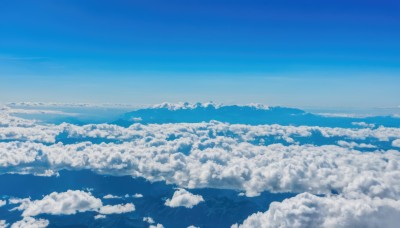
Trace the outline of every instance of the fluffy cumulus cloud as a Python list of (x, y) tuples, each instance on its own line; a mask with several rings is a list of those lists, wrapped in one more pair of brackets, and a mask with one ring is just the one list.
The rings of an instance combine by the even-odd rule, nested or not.
[(131, 212), (135, 211), (135, 206), (131, 203), (127, 203), (127, 204), (109, 205), (102, 206), (99, 210), (99, 213), (102, 214), (118, 214)]
[(259, 212), (254, 214), (249, 217), (240, 225), (233, 225), (232, 228), (275, 227), (303, 227), (307, 228), (320, 227), (379, 227), (396, 228), (400, 223), (400, 201), (390, 199), (372, 198), (364, 196), (360, 196), (356, 198), (345, 198), (341, 196), (336, 196), (320, 197), (307, 193), (302, 193), (293, 198), (287, 199), (280, 203), (276, 202), (272, 203), (268, 211), (263, 213)]
[(400, 147), (400, 139), (397, 139), (392, 142), (392, 146), (396, 147)]
[(205, 201), (204, 200), (203, 197), (199, 195), (195, 195), (189, 192), (184, 189), (177, 189), (179, 190), (175, 191), (171, 199), (167, 199), (165, 203), (166, 206), (173, 207), (181, 207), (192, 208), (201, 202)]
[(25, 217), (21, 220), (16, 222), (11, 225), (11, 228), (44, 228), (48, 226), (49, 225), (49, 221), (45, 219), (37, 219), (30, 217)]
[(15, 209), (19, 210), (23, 210), (22, 215), (26, 217), (31, 216), (35, 216), (41, 214), (65, 215), (76, 214), (77, 212), (94, 211), (103, 206), (101, 200), (94, 197), (90, 193), (78, 190), (75, 191), (69, 190), (66, 192), (58, 193), (54, 192), (40, 200), (36, 200), (32, 201), (28, 200), (22, 202), (20, 206)]
[(16, 199), (10, 200), (12, 204), (20, 204), (19, 206), (14, 208), (13, 210), (18, 210), (23, 211), (22, 216), (27, 217), (31, 217), (36, 216), (41, 214), (64, 215), (68, 215), (75, 214), (79, 212), (94, 211), (98, 212), (101, 214), (118, 214), (130, 212), (135, 210), (134, 204), (130, 203), (123, 205), (124, 204), (112, 205), (103, 205), (101, 200), (93, 196), (90, 192), (86, 192), (78, 190), (67, 190), (69, 191), (58, 193), (54, 192), (46, 196), (42, 199), (33, 201), (29, 199)]

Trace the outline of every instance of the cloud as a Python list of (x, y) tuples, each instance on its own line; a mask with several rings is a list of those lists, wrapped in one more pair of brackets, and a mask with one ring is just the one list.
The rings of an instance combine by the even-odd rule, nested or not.
[(192, 208), (201, 202), (205, 202), (204, 201), (203, 197), (199, 195), (195, 195), (189, 192), (184, 189), (177, 189), (179, 190), (175, 191), (171, 199), (167, 199), (165, 203), (166, 206), (173, 207), (181, 207)]
[(105, 199), (119, 199), (122, 197), (111, 195), (112, 194), (108, 194), (102, 197)]
[(397, 139), (393, 141), (392, 144), (393, 147), (400, 147), (400, 139)]
[(149, 217), (145, 217), (144, 216), (143, 221), (149, 223), (150, 224), (154, 224), (155, 222), (153, 218)]
[(11, 116), (5, 113), (0, 112), (0, 140), (9, 140), (28, 141), (32, 141), (46, 143), (54, 143), (56, 137), (62, 130), (62, 125), (41, 125), (34, 121)]
[(351, 113), (314, 113), (317, 115), (325, 117), (331, 117), (348, 118), (361, 118), (370, 117), (374, 115), (367, 115)]
[(375, 124), (369, 124), (365, 122), (352, 122), (352, 125), (362, 127), (370, 128), (374, 128), (375, 126)]
[(397, 228), (400, 223), (400, 201), (388, 199), (373, 198), (361, 195), (356, 198), (345, 198), (341, 196), (332, 196), (320, 197), (307, 193), (303, 193), (291, 198), (287, 199), (280, 203), (276, 202), (271, 204), (268, 211), (263, 213), (259, 212), (250, 216), (240, 225), (233, 225), (232, 228), (273, 227), (305, 227), (309, 228), (316, 227), (379, 227)]
[(5, 107), (1, 108), (0, 109), (0, 126), (1, 128), (16, 127), (22, 127), (26, 128), (35, 127), (37, 123), (37, 122), (33, 120), (29, 120), (12, 116), (10, 115), (6, 112), (8, 108), (3, 108)]
[(105, 219), (106, 217), (106, 215), (100, 214), (99, 214), (95, 216), (94, 217), (95, 220), (101, 219)]
[(161, 224), (158, 224), (154, 225), (150, 225), (149, 228), (163, 228), (165, 227)]
[(135, 209), (134, 205), (130, 203), (124, 205), (120, 204), (116, 205), (107, 205), (103, 206), (103, 204), (101, 200), (93, 196), (90, 192), (86, 192), (78, 190), (68, 190), (68, 191), (59, 193), (55, 192), (45, 196), (43, 199), (31, 201), (30, 199), (14, 199), (9, 203), (14, 204), (21, 204), (12, 210), (18, 210), (23, 211), (22, 216), (29, 217), (36, 216), (40, 214), (65, 215), (70, 215), (75, 214), (79, 212), (94, 211), (98, 212), (101, 214), (119, 214), (134, 211)]
[(0, 207), (1, 207), (7, 204), (7, 201), (5, 200), (0, 200)]
[(348, 142), (341, 140), (339, 142), (338, 140), (338, 145), (342, 146), (340, 147), (355, 148), (363, 148), (372, 149), (377, 148), (377, 147), (371, 144), (361, 143), (352, 142)]
[(42, 107), (53, 107), (57, 108), (61, 107), (70, 108), (127, 108), (131, 109), (133, 108), (137, 108), (139, 107), (134, 105), (128, 104), (118, 104), (106, 103), (102, 104), (84, 103), (65, 103), (45, 102), (12, 102), (5, 104), (9, 107), (13, 108), (17, 107), (26, 108), (30, 108), (35, 107), (33, 108)]
[(5, 222), (7, 221), (3, 220), (0, 220), (0, 228), (4, 228), (8, 227), (9, 224)]
[(20, 206), (15, 209), (19, 210), (23, 210), (22, 216), (26, 217), (39, 215), (40, 214), (65, 215), (77, 214), (77, 212), (94, 211), (103, 206), (101, 200), (96, 198), (89, 193), (78, 190), (73, 191), (69, 190), (66, 192), (58, 193), (54, 192), (40, 200), (22, 202)]
[(6, 110), (8, 114), (41, 114), (58, 115), (73, 116), (77, 116), (80, 115), (76, 113), (66, 112), (58, 110), (54, 110), (36, 109), (20, 109), (10, 108)]
[(133, 195), (132, 196), (132, 197), (137, 198), (141, 198), (144, 196), (142, 194), (136, 193)]
[(131, 212), (135, 211), (135, 206), (131, 203), (127, 203), (127, 204), (109, 205), (102, 206), (99, 210), (99, 213), (102, 214), (119, 214)]
[(44, 228), (48, 226), (49, 225), (49, 221), (45, 219), (37, 219), (30, 217), (25, 217), (21, 220), (16, 222), (11, 225), (11, 228)]
[(155, 220), (154, 222), (153, 218), (149, 217), (145, 217), (144, 216), (143, 221), (149, 224), (149, 228), (164, 228), (164, 226), (163, 225), (158, 223), (159, 224), (155, 224)]

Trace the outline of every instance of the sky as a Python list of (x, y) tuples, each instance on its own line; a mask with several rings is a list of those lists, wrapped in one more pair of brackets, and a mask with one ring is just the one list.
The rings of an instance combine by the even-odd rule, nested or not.
[(109, 1), (99, 0), (38, 0), (2, 0), (0, 4), (0, 102), (20, 102), (24, 101), (150, 104), (164, 102), (191, 101), (210, 101), (226, 103), (263, 103), (269, 105), (304, 107), (398, 107), (400, 94), (400, 2), (396, 0), (371, 1), (367, 0), (281, 0), (266, 1), (204, 0), (200, 1), (122, 0)]

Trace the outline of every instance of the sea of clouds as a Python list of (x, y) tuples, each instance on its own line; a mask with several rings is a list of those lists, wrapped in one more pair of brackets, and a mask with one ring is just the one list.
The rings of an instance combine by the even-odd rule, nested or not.
[[(216, 121), (197, 123), (151, 124), (146, 125), (138, 123), (125, 127), (109, 124), (91, 124), (80, 126), (67, 123), (57, 124), (46, 124), (13, 116), (5, 109), (0, 115), (0, 173), (14, 173), (47, 176), (55, 175), (62, 170), (89, 170), (102, 175), (142, 177), (150, 181), (162, 181), (179, 186), (172, 198), (166, 200), (165, 205), (172, 207), (181, 207), (191, 208), (205, 200), (199, 195), (194, 195), (184, 189), (205, 188), (234, 189), (249, 197), (254, 197), (265, 191), (277, 193), (300, 193), (295, 197), (272, 203), (267, 211), (251, 215), (241, 224), (234, 224), (233, 227), (398, 227), (400, 222), (400, 129), (355, 122), (356, 128), (334, 128), (314, 126), (251, 125), (222, 123)], [(133, 212), (136, 207), (132, 204), (103, 205), (102, 201), (87, 192), (70, 190), (62, 193), (54, 192), (40, 200), (20, 199), (9, 200), (8, 204), (17, 204), (14, 210), (22, 211), (23, 219), (11, 227), (27, 227), (29, 223), (41, 227), (47, 226), (50, 221), (33, 218), (40, 214), (71, 214), (87, 211), (98, 212), (97, 219), (104, 218), (107, 214)], [(329, 144), (307, 143), (301, 141), (316, 135), (331, 140)], [(381, 149), (376, 143), (385, 143), (389, 145), (388, 149)], [(6, 221), (0, 219), (0, 227), (6, 226)], [(269, 138), (282, 143), (268, 143)], [(7, 203), (0, 200), (0, 206)]]

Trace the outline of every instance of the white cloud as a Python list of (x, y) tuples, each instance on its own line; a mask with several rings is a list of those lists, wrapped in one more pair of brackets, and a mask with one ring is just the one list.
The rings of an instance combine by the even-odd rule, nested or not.
[(377, 147), (371, 144), (362, 143), (350, 142), (345, 141), (341, 140), (339, 142), (338, 140), (338, 145), (342, 146), (340, 147), (355, 148), (363, 148), (372, 149), (377, 148)]
[(56, 115), (73, 116), (77, 116), (80, 114), (75, 113), (65, 112), (57, 110), (53, 110), (35, 109), (20, 109), (10, 108), (6, 110), (8, 114), (45, 114)]
[(144, 196), (142, 194), (136, 193), (131, 197), (137, 198), (141, 198)]
[(100, 199), (94, 197), (90, 192), (86, 192), (78, 190), (67, 190), (69, 191), (58, 193), (54, 192), (44, 197), (43, 199), (31, 201), (30, 199), (14, 199), (10, 200), (10, 204), (21, 204), (12, 210), (18, 210), (23, 211), (22, 216), (27, 217), (35, 216), (41, 214), (64, 215), (68, 215), (75, 214), (79, 212), (94, 211), (98, 212), (101, 214), (119, 214), (133, 211), (136, 209), (132, 203), (113, 205), (104, 205)]
[(400, 201), (389, 199), (371, 198), (367, 196), (359, 195), (357, 199), (349, 198), (345, 198), (341, 196), (334, 196), (320, 197), (307, 193), (303, 193), (292, 198), (284, 200), (283, 203), (275, 202), (271, 204), (268, 211), (263, 213), (259, 212), (250, 216), (244, 221), (242, 225), (235, 225), (231, 227), (247, 228), (260, 227), (266, 228), (273, 227), (303, 227), (307, 228), (318, 227), (381, 227), (396, 228), (400, 222)]
[(8, 227), (9, 224), (5, 222), (7, 221), (3, 220), (0, 220), (0, 228), (4, 228)]
[(153, 224), (156, 222), (152, 219), (154, 218), (149, 217), (145, 217), (144, 216), (143, 221), (149, 223), (149, 224)]
[(47, 143), (55, 143), (55, 138), (61, 131), (63, 125), (40, 125), (33, 121), (15, 117), (2, 113), (0, 113), (0, 140), (10, 140), (29, 141), (33, 141)]
[(8, 202), (10, 204), (16, 204), (27, 203), (31, 200), (28, 198), (20, 199), (22, 198), (15, 198), (13, 197), (9, 199)]
[(400, 147), (400, 139), (397, 139), (393, 141), (392, 144), (393, 147)]
[(7, 204), (7, 201), (5, 200), (0, 200), (0, 207), (1, 207)]
[(142, 194), (136, 193), (132, 195), (126, 194), (123, 196), (126, 198), (132, 197), (133, 198), (141, 198), (144, 196)]
[(149, 228), (163, 228), (165, 227), (161, 224), (158, 224), (154, 225), (150, 225)]
[(46, 102), (11, 102), (6, 104), (7, 106), (12, 108), (17, 107), (24, 108), (31, 107), (29, 108), (35, 107), (33, 108), (42, 107), (51, 107), (55, 108), (60, 107), (81, 108), (127, 108), (131, 109), (133, 108), (137, 108), (139, 107), (134, 105), (128, 104), (116, 104), (106, 103), (102, 104), (84, 103), (66, 103)]
[(325, 117), (331, 117), (348, 118), (362, 118), (370, 116), (368, 115), (364, 115), (352, 113), (316, 113), (316, 115), (319, 115)]
[(22, 202), (20, 206), (15, 209), (19, 210), (23, 210), (22, 216), (26, 217), (31, 216), (35, 216), (41, 214), (65, 215), (76, 214), (77, 212), (94, 211), (103, 206), (101, 200), (96, 198), (89, 193), (78, 190), (73, 191), (69, 190), (66, 192), (58, 193), (54, 192), (46, 196), (40, 200), (28, 201)]
[(108, 194), (102, 197), (105, 199), (118, 199), (122, 197), (111, 195), (113, 194)]
[(49, 225), (49, 221), (44, 219), (37, 219), (30, 217), (25, 217), (21, 220), (16, 222), (11, 225), (11, 228), (44, 228), (48, 226)]
[(189, 192), (184, 189), (177, 189), (179, 190), (175, 191), (171, 199), (167, 199), (165, 203), (166, 206), (173, 207), (181, 207), (192, 208), (201, 202), (205, 202), (204, 201), (203, 197), (199, 195), (195, 195)]
[(142, 120), (142, 118), (140, 117), (132, 117), (131, 120), (135, 122), (141, 122)]
[(131, 203), (127, 203), (127, 204), (109, 205), (102, 206), (99, 210), (99, 213), (102, 214), (119, 214), (131, 212), (135, 211), (135, 206)]
[(101, 219), (105, 219), (106, 217), (106, 215), (100, 214), (99, 214), (95, 216), (94, 217), (95, 220)]
[(375, 124), (369, 124), (365, 122), (352, 122), (352, 125), (361, 127), (374, 128), (375, 126)]

